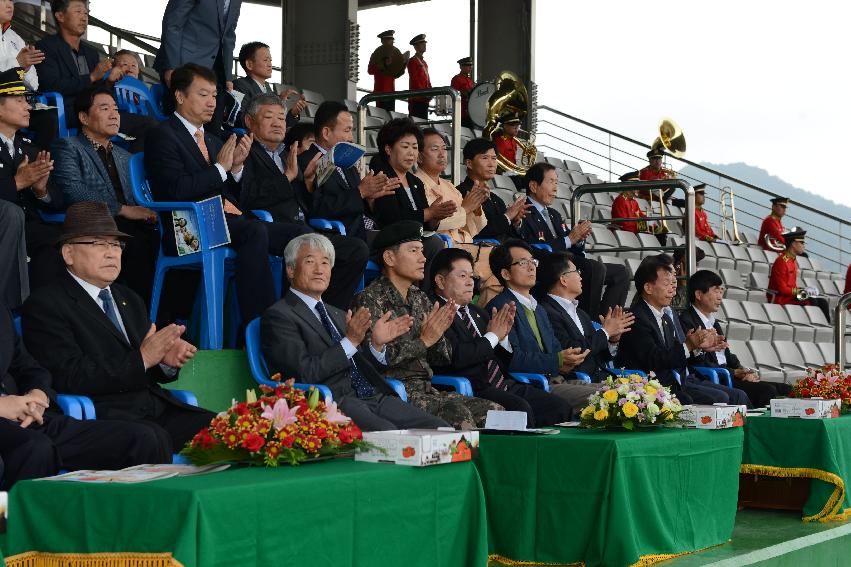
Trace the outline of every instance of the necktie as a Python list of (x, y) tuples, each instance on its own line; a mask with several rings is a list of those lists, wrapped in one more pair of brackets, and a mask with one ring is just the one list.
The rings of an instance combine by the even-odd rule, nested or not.
[(6, 147), (9, 153), (11, 158), (14, 159), (15, 155), (15, 152), (14, 143), (11, 139), (6, 142)]
[(107, 317), (113, 324), (119, 332), (123, 333), (122, 328), (117, 315), (112, 297), (108, 289), (102, 289), (98, 295), (99, 299), (103, 302), (103, 310)]
[[(352, 387), (356, 394), (360, 398), (366, 398), (375, 395), (375, 391), (373, 387), (360, 372), (353, 359), (351, 362), (350, 378)], [(320, 316), (321, 321), (326, 330), (334, 342), (340, 342), (342, 337), (336, 327), (331, 320), (324, 303), (320, 301), (316, 305), (316, 309)]]
[(542, 219), (543, 217), (544, 222), (554, 238), (556, 236), (556, 232), (550, 216), (549, 211), (546, 207), (541, 213)]
[(679, 343), (685, 343), (685, 337), (679, 324), (676, 316), (670, 306), (663, 309), (663, 313), (670, 319), (671, 328), (673, 332), (674, 336)]
[(224, 0), (223, 3), (223, 11), (226, 17), (228, 15), (230, 3), (230, 0)]
[(206, 144), (204, 138), (203, 132), (199, 129), (195, 131), (194, 136), (196, 140), (199, 149), (207, 164), (210, 164), (210, 158)]
[[(508, 385), (498, 363), (493, 358), (489, 358), (487, 364), (487, 382), (496, 388), (502, 390), (508, 390)], [(458, 310), (461, 317), (470, 332), (477, 337), (481, 335), (473, 322), (469, 314), (467, 307)]]

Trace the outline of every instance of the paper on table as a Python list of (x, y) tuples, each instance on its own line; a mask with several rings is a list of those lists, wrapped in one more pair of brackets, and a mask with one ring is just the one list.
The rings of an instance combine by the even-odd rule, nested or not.
[(526, 412), (518, 411), (508, 411), (488, 410), (486, 420), (485, 429), (503, 430), (509, 430), (526, 431), (527, 418)]
[(122, 469), (125, 471), (133, 471), (155, 473), (162, 473), (175, 474), (178, 476), (191, 476), (222, 471), (230, 467), (230, 464), (213, 464), (201, 466), (197, 466), (188, 464), (142, 464)]

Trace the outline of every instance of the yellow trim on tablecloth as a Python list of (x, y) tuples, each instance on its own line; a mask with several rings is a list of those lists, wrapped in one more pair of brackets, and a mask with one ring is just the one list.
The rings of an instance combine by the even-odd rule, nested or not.
[(5, 567), (183, 567), (182, 563), (172, 557), (172, 553), (48, 553), (32, 551), (5, 558)]
[(510, 566), (544, 566), (551, 567), (549, 566), (562, 567), (584, 567), (585, 563), (581, 561), (580, 562), (568, 563), (539, 562), (529, 561), (515, 560), (496, 554), (491, 554), (487, 557), (489, 561), (496, 561), (503, 565)]
[(803, 478), (816, 479), (834, 485), (834, 490), (820, 512), (810, 516), (805, 516), (801, 519), (806, 522), (818, 521), (823, 522), (847, 520), (851, 515), (851, 508), (840, 511), (845, 498), (845, 488), (843, 479), (836, 474), (818, 469), (808, 468), (788, 468), (765, 465), (741, 464), (740, 473), (762, 475), (783, 478)]
[[(584, 567), (585, 563), (581, 561), (573, 563), (561, 563), (541, 562), (514, 560), (505, 557), (498, 554), (492, 554), (487, 558), (491, 561), (497, 561), (503, 565), (512, 566), (535, 567), (548, 567), (552, 566), (563, 567)], [(656, 563), (674, 558), (698, 553), (725, 544), (723, 543), (692, 551), (688, 551), (671, 554), (654, 554), (642, 555), (637, 562), (628, 567), (647, 567)]]

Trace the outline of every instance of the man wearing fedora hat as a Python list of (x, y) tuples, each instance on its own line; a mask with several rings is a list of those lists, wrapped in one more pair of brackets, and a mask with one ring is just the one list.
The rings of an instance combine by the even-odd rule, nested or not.
[[(63, 271), (62, 263), (53, 245), (59, 231), (57, 226), (43, 221), (38, 211), (55, 212), (61, 210), (62, 201), (61, 192), (48, 185), (48, 178), (54, 167), (49, 152), (39, 152), (19, 130), (29, 127), (31, 106), (25, 98), (32, 93), (24, 85), (24, 71), (19, 67), (0, 72), (0, 158), (0, 198), (23, 210), (26, 246), (26, 253), (22, 264), (19, 249), (3, 247), (0, 251), (0, 258), (6, 266), (17, 266), (18, 279), (21, 290), (26, 288), (26, 256), (29, 256), (29, 287), (34, 288), (50, 281)], [(8, 307), (15, 307), (21, 302), (9, 302)]]
[[(411, 39), (410, 44), (415, 48), (415, 54), (408, 60), (407, 67), (409, 78), (409, 90), (420, 90), (432, 88), (429, 75), (428, 66), (423, 57), (427, 47), (427, 42), (425, 34), (420, 34)], [(431, 97), (412, 97), (408, 99), (409, 115), (425, 119), (428, 119), (428, 105)]]
[(458, 60), (457, 62), (460, 68), (460, 72), (451, 79), (450, 86), (456, 90), (461, 94), (461, 104), (462, 126), (473, 128), (474, 125), (470, 117), (468, 105), (469, 100), (469, 96), (475, 85), (472, 75), (473, 63), (473, 58), (468, 56)]
[(180, 338), (186, 328), (172, 323), (159, 330), (149, 321), (147, 308), (141, 298), (130, 289), (113, 283), (121, 270), (122, 253), (128, 234), (119, 231), (106, 204), (101, 202), (79, 202), (68, 207), (58, 243), (68, 272), (53, 283), (34, 292), (22, 308), (23, 337), (29, 351), (54, 376), (57, 392), (90, 396), (100, 418), (143, 421), (152, 427), (169, 453), (177, 451), (213, 418), (209, 411), (180, 402), (158, 384), (176, 380), (179, 369), (194, 355), (196, 348)]

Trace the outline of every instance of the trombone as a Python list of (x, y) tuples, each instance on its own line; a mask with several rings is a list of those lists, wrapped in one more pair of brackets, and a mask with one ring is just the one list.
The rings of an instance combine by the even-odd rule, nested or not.
[[(728, 185), (720, 189), (720, 211), (721, 221), (720, 226), (721, 234), (726, 235), (731, 235), (734, 243), (741, 243), (741, 239), (738, 230), (734, 200), (734, 193), (732, 188)], [(732, 224), (732, 232), (727, 232), (727, 224), (730, 220)]]

